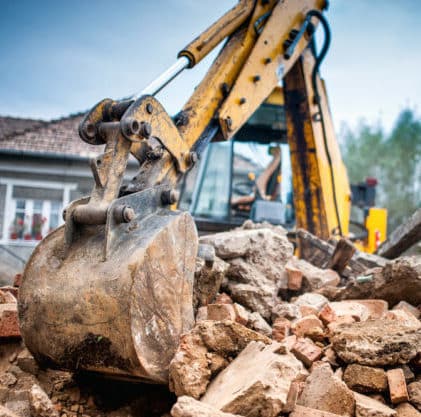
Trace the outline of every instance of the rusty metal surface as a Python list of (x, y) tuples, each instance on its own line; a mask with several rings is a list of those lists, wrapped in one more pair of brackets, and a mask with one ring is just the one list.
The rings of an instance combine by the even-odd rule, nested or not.
[(247, 60), (241, 70), (227, 98), (219, 110), (219, 120), (225, 139), (231, 138), (270, 94), (297, 60), (308, 43), (309, 39), (301, 38), (289, 60), (284, 57), (284, 45), (293, 30), (298, 30), (306, 18), (306, 13), (313, 9), (322, 10), (325, 5), (325, 0), (285, 0), (277, 3), (267, 20)]
[(256, 0), (240, 0), (236, 6), (231, 9), (199, 36), (178, 53), (178, 57), (185, 56), (189, 59), (191, 68), (199, 62), (216, 46), (224, 39), (230, 35), (242, 25), (250, 16), (255, 6)]
[[(128, 108), (121, 120), (123, 133), (126, 138), (134, 142), (139, 142), (143, 137), (147, 139), (152, 136), (158, 140), (162, 145), (175, 159), (177, 171), (184, 173), (190, 165), (188, 159), (190, 149), (183, 139), (171, 118), (160, 103), (153, 96), (142, 96)], [(123, 126), (127, 124), (127, 120), (138, 123), (139, 127), (139, 131), (127, 131)]]
[[(78, 230), (78, 236), (72, 243), (71, 249), (64, 258), (64, 227), (59, 228), (43, 240), (33, 253), (26, 267), (19, 297), (20, 327), (26, 346), (42, 364), (63, 369), (85, 369), (114, 375), (129, 376), (159, 383), (166, 383), (168, 365), (178, 344), (181, 333), (189, 330), (193, 324), (192, 288), (198, 235), (190, 214), (170, 211), (160, 203), (161, 189), (146, 190), (137, 197), (139, 206), (135, 207), (136, 196), (131, 196), (130, 204), (136, 209), (140, 206), (146, 207), (129, 224), (85, 225)], [(103, 255), (105, 241), (108, 239), (108, 255), (105, 261)], [(115, 204), (127, 204), (127, 198), (115, 200)]]

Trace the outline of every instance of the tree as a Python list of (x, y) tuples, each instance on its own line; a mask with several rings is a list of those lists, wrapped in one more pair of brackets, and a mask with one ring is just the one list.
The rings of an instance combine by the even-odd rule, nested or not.
[(369, 176), (377, 178), (379, 182), (377, 189), (377, 205), (388, 208), (388, 227), (390, 232), (414, 212), (417, 208), (421, 207), (421, 121), (411, 109), (404, 109), (399, 115), (391, 132), (387, 135), (380, 124), (373, 127), (363, 120), (355, 131), (347, 127), (342, 129), (341, 138), (344, 160), (348, 170), (348, 174), (351, 182), (362, 182)]

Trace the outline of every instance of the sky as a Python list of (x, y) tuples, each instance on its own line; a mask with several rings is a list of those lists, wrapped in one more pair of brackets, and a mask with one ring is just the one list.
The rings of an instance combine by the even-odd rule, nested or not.
[[(105, 97), (120, 98), (139, 91), (175, 61), (178, 52), (196, 36), (237, 2), (233, 0), (202, 1), (198, 0), (74, 0), (70, 1), (44, 0), (0, 0), (0, 115), (49, 119), (57, 118), (88, 109)], [(386, 130), (391, 129), (399, 111), (408, 106), (421, 114), (421, 26), (418, 21), (421, 14), (421, 0), (331, 0), (327, 16), (330, 22), (333, 37), (330, 50), (321, 68), (321, 73), (326, 82), (335, 129), (340, 130), (344, 122), (354, 128), (362, 118), (373, 124), (382, 123)], [(214, 52), (193, 69), (186, 71), (157, 97), (172, 115), (180, 109), (201, 79), (215, 56)]]

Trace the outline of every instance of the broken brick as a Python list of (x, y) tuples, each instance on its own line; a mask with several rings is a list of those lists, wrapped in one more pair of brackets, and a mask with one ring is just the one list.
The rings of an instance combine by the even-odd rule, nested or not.
[(16, 303), (9, 303), (5, 304), (0, 304), (0, 338), (20, 337), (20, 333), (18, 320), (17, 305)]
[(236, 321), (236, 312), (234, 306), (231, 304), (207, 304), (207, 319), (210, 320), (220, 321), (227, 320)]
[(302, 362), (308, 367), (310, 367), (316, 361), (321, 358), (322, 354), (322, 349), (313, 343), (310, 339), (304, 338), (299, 338), (292, 348), (291, 351), (295, 356), (298, 359)]
[(404, 373), (401, 368), (392, 369), (387, 371), (387, 376), (389, 388), (390, 397), (392, 404), (397, 404), (408, 401), (409, 399)]
[(277, 341), (280, 342), (284, 340), (289, 334), (291, 326), (291, 325), (290, 321), (284, 318), (280, 317), (274, 321), (272, 329), (272, 338)]
[(303, 278), (303, 274), (299, 269), (287, 264), (285, 268), (286, 272), (287, 272), (288, 282), (288, 289), (296, 291), (300, 290), (302, 285)]
[(299, 337), (309, 337), (312, 339), (318, 340), (323, 339), (324, 335), (324, 327), (322, 322), (314, 315), (310, 315), (302, 318), (293, 323), (291, 327), (292, 332)]
[(322, 309), (319, 314), (319, 319), (326, 325), (337, 320), (337, 316), (335, 312), (332, 308), (330, 304), (326, 304)]

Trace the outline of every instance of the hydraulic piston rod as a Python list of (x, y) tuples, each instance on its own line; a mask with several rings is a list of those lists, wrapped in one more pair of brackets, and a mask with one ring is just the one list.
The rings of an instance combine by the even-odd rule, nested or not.
[(190, 66), (190, 60), (186, 56), (182, 56), (162, 74), (154, 80), (146, 87), (141, 91), (135, 94), (129, 98), (136, 100), (144, 95), (150, 95), (154, 96), (186, 68)]

